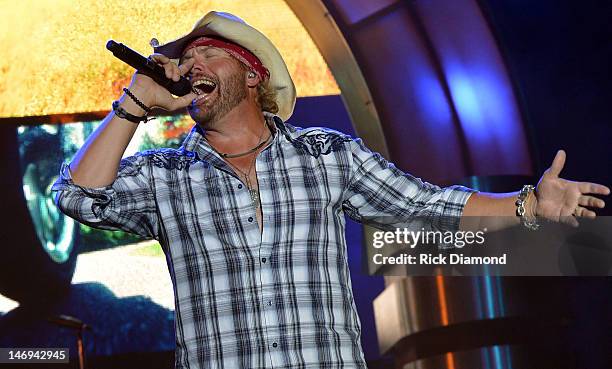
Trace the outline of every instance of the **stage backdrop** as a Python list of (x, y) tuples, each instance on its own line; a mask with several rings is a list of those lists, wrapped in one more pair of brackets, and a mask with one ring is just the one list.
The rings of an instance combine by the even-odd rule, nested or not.
[[(173, 294), (164, 254), (156, 241), (139, 239), (127, 233), (96, 230), (78, 223), (60, 213), (54, 205), (50, 187), (57, 177), (60, 163), (70, 160), (129, 82), (133, 69), (114, 58), (104, 47), (108, 38), (124, 43), (146, 56), (152, 52), (149, 41), (154, 36), (162, 44), (188, 31), (199, 17), (215, 8), (236, 14), (263, 32), (277, 45), (286, 61), (297, 88), (298, 102), (291, 123), (300, 126), (325, 126), (354, 134), (336, 83), (314, 43), (294, 14), (282, 0), (258, 0), (256, 6), (244, 6), (244, 1), (149, 1), (142, 3), (115, 1), (40, 1), (27, 0), (16, 3), (4, 2), (0, 7), (0, 17), (3, 21), (0, 43), (5, 57), (0, 61), (0, 135), (3, 141), (3, 173), (10, 173), (2, 181), (2, 188), (10, 189), (6, 206), (17, 211), (1, 214), (11, 232), (3, 246), (0, 270), (0, 347), (52, 346), (61, 341), (71, 348), (74, 343), (72, 331), (46, 323), (48, 316), (67, 314), (94, 326), (95, 338), (90, 337), (87, 349), (93, 355), (113, 355), (124, 352), (161, 351), (173, 350)], [(366, 357), (378, 357), (371, 300), (383, 289), (382, 279), (369, 277), (360, 272), (362, 227), (349, 221), (347, 235), (353, 283), (359, 286), (355, 296), (364, 331), (363, 341)], [(172, 113), (140, 126), (125, 155), (152, 148), (178, 146), (193, 124), (187, 115)], [(24, 307), (36, 306), (46, 311), (33, 317)], [(69, 293), (51, 304), (49, 300), (65, 292)], [(160, 337), (155, 341), (146, 341), (141, 337)]]
[(115, 0), (96, 1), (50, 0), (26, 0), (15, 2), (3, 1), (0, 10), (1, 27), (0, 40), (3, 56), (0, 62), (0, 117), (33, 116), (82, 112), (105, 111), (128, 83), (133, 69), (115, 58), (105, 47), (107, 40), (112, 39), (125, 44), (146, 56), (152, 53), (151, 38), (157, 38), (160, 43), (168, 42), (188, 32), (199, 18), (211, 10), (222, 10), (237, 15), (269, 37), (279, 49), (295, 82), (299, 96), (313, 96), (338, 94), (339, 90), (321, 55), (308, 34), (294, 14), (282, 0), (259, 0), (253, 4), (242, 1), (222, 0), (197, 1), (187, 0), (166, 1), (156, 0), (138, 2)]

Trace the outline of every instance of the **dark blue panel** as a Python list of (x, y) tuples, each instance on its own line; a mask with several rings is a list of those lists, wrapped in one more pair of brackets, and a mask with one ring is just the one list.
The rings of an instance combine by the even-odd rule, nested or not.
[[(612, 1), (587, 1), (583, 2), (550, 0), (533, 1), (527, 0), (504, 1), (500, 0), (482, 0), (481, 5), (490, 21), (505, 54), (506, 60), (522, 100), (530, 132), (539, 174), (548, 167), (558, 149), (565, 149), (568, 155), (566, 165), (562, 174), (566, 178), (592, 181), (609, 185), (612, 181), (612, 127), (610, 123), (612, 116), (612, 42), (612, 24), (609, 19), (612, 12)], [(612, 215), (612, 207), (608, 207), (597, 214)]]

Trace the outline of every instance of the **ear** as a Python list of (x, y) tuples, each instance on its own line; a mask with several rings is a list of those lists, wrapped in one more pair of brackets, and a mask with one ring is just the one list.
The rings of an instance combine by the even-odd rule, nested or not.
[(252, 88), (257, 86), (259, 84), (260, 80), (258, 74), (252, 71), (247, 71), (247, 83), (248, 87)]

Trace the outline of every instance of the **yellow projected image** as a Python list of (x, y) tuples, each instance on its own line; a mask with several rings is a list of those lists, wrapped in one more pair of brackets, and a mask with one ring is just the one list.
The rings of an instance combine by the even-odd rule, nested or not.
[(33, 116), (110, 110), (110, 105), (120, 94), (122, 88), (128, 84), (134, 70), (115, 58), (105, 47), (106, 41), (112, 39), (125, 44), (146, 56), (153, 53), (148, 41), (155, 36), (163, 44), (188, 32), (199, 18), (212, 9), (235, 14), (267, 35), (278, 48), (286, 61), (297, 88), (298, 96), (310, 96), (338, 94), (339, 90), (321, 55), (304, 28), (283, 0), (174, 0), (127, 1), (123, 0), (21, 0), (16, 2), (5, 0), (0, 2), (0, 17), (2, 21), (0, 41), (3, 56), (0, 60), (0, 117)]

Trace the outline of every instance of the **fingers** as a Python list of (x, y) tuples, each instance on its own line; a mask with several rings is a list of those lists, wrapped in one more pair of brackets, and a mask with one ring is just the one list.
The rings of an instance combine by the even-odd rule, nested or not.
[(583, 217), (590, 218), (592, 219), (596, 217), (596, 213), (581, 206), (577, 206), (574, 212), (574, 215), (577, 217)]
[(605, 202), (597, 197), (583, 195), (579, 197), (578, 202), (579, 205), (588, 207), (597, 208), (604, 208), (605, 206)]
[(579, 226), (579, 222), (577, 220), (574, 216), (563, 216), (558, 220), (562, 223), (569, 225), (573, 227), (577, 227)]
[[(575, 207), (572, 213), (573, 217), (583, 217), (592, 219), (596, 218), (596, 213), (585, 207), (598, 208), (602, 208), (605, 206), (605, 202), (602, 200), (592, 196), (581, 195), (578, 199), (578, 203)], [(567, 223), (572, 223), (574, 222), (568, 221)]]
[(584, 194), (590, 193), (591, 194), (606, 195), (610, 194), (610, 189), (607, 187), (603, 185), (598, 184), (589, 182), (580, 182), (578, 185), (580, 192)]
[(171, 60), (163, 54), (156, 53), (149, 56), (149, 58), (153, 60), (159, 64), (166, 64), (171, 62)]
[(191, 58), (189, 59), (180, 65), (177, 67), (179, 67), (179, 71), (181, 75), (185, 75), (186, 74), (190, 71), (193, 66), (195, 62), (195, 59)]
[(566, 158), (566, 154), (564, 150), (559, 150), (556, 155), (554, 159), (550, 168), (550, 174), (558, 177), (560, 174), (564, 166)]
[(181, 74), (178, 66), (174, 63), (169, 58), (162, 54), (152, 54), (149, 58), (164, 68), (166, 78), (172, 79), (174, 82), (179, 81)]

